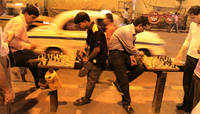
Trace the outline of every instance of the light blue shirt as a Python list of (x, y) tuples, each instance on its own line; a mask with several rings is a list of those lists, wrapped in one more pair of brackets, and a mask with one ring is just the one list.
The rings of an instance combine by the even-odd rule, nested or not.
[[(136, 36), (135, 28), (133, 24), (128, 24), (130, 25), (123, 26), (117, 29), (113, 34), (110, 40), (109, 41), (109, 50), (119, 50), (124, 51), (124, 49), (121, 43), (119, 42), (121, 41), (122, 41), (125, 47), (127, 52), (131, 54), (135, 54), (137, 50), (136, 51), (135, 45), (135, 41), (136, 39), (135, 34)], [(119, 40), (120, 38), (120, 41)]]

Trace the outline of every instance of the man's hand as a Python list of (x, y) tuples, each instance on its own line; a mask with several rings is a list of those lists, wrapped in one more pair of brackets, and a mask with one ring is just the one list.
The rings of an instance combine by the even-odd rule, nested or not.
[(7, 104), (9, 102), (13, 102), (15, 97), (15, 94), (12, 89), (6, 89), (5, 94), (5, 102), (3, 103)]
[(130, 56), (131, 66), (133, 66), (137, 65), (137, 62), (134, 56)]
[(88, 57), (86, 56), (87, 57), (83, 57), (83, 62), (86, 63), (89, 61)]

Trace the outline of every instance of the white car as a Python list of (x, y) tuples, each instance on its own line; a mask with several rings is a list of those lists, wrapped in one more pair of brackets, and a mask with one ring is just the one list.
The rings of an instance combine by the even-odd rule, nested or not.
[[(76, 52), (85, 46), (85, 40), (87, 36), (87, 32), (85, 30), (81, 30), (74, 22), (73, 20), (75, 16), (78, 12), (83, 11), (88, 13), (92, 21), (94, 21), (98, 24), (101, 24), (103, 20), (105, 17), (105, 11), (99, 11), (79, 10), (75, 10), (71, 11), (66, 11), (57, 15), (53, 21), (48, 25), (44, 26), (40, 26), (35, 28), (28, 32), (29, 37), (31, 41), (39, 45), (38, 51), (55, 50), (59, 50), (66, 54), (70, 56), (74, 55)], [(161, 39), (160, 39), (158, 35), (154, 33), (150, 32), (144, 32), (137, 35), (136, 46), (138, 49), (143, 51), (148, 55), (164, 55), (165, 51), (163, 45), (166, 43)], [(113, 15), (115, 24), (120, 26), (123, 25), (122, 20), (118, 15), (114, 14)]]

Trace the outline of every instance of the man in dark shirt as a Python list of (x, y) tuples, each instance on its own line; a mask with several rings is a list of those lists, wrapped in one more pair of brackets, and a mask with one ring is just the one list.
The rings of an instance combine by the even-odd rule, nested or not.
[(84, 97), (81, 98), (76, 100), (73, 104), (78, 106), (90, 103), (91, 99), (90, 98), (94, 89), (96, 83), (104, 68), (106, 62), (107, 54), (107, 45), (106, 38), (104, 33), (100, 28), (100, 27), (93, 22), (90, 21), (90, 18), (88, 14), (84, 12), (80, 12), (75, 16), (74, 20), (75, 24), (79, 24), (79, 26), (83, 29), (87, 29), (87, 37), (86, 41), (89, 51), (88, 57), (84, 60), (87, 65), (91, 67), (88, 69), (87, 78), (86, 92)]

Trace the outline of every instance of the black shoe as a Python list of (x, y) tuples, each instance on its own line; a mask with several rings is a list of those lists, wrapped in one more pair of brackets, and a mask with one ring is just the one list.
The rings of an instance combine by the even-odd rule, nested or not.
[(132, 107), (132, 106), (124, 103), (123, 105), (122, 103), (123, 108), (125, 109), (128, 114), (133, 114), (134, 112), (133, 108)]
[(27, 82), (27, 80), (23, 79), (22, 80), (23, 82)]
[(193, 108), (193, 106), (191, 105), (189, 105), (185, 107), (184, 111), (190, 113), (191, 113), (191, 112)]
[(37, 89), (38, 89), (41, 87), (39, 86), (34, 87)]
[(192, 107), (188, 107), (187, 109), (186, 107), (184, 111), (190, 114), (191, 113), (193, 108)]
[(192, 110), (192, 106), (190, 105), (185, 105), (184, 103), (180, 103), (182, 104), (179, 104), (175, 107), (177, 107), (177, 110), (184, 110), (186, 112), (191, 112)]
[(121, 95), (123, 95), (121, 88), (120, 88), (118, 83), (115, 81), (113, 81), (112, 84), (115, 88), (116, 86), (116, 88)]
[(76, 100), (73, 104), (77, 106), (79, 106), (87, 104), (91, 102), (91, 99), (84, 97), (81, 98)]
[(177, 110), (185, 110), (185, 104), (183, 103), (178, 104), (176, 106)]

